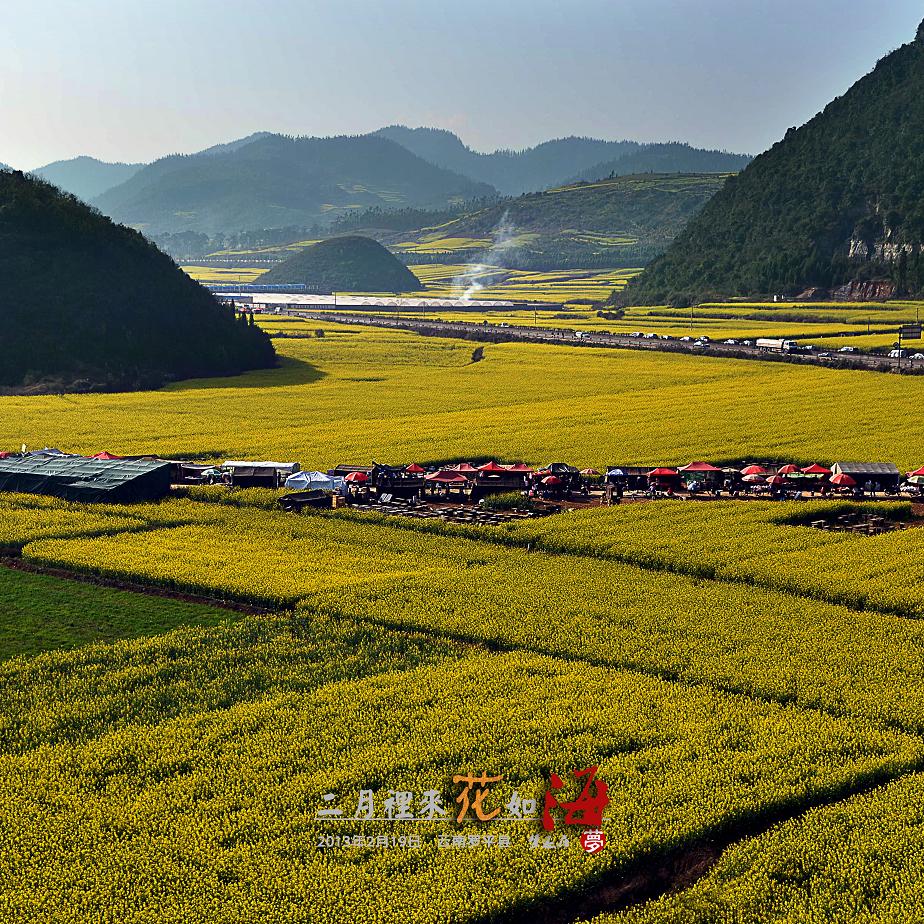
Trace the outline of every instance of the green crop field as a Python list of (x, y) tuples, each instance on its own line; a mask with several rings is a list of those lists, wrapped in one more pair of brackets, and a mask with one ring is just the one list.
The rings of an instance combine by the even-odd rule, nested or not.
[(15, 656), (31, 656), (44, 651), (73, 648), (91, 643), (158, 634), (183, 625), (214, 624), (232, 615), (221, 609), (67, 581), (47, 576), (0, 568), (0, 660)]

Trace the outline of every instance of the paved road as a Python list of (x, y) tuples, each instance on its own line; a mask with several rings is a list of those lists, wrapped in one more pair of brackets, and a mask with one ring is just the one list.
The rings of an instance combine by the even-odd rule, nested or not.
[(680, 340), (647, 339), (599, 332), (580, 332), (569, 329), (432, 320), (352, 313), (316, 312), (287, 307), (285, 315), (313, 320), (405, 330), (432, 335), (439, 335), (493, 342), (522, 341), (562, 345), (644, 350), (795, 363), (841, 369), (861, 369), (881, 372), (924, 373), (924, 363), (913, 369), (908, 359), (903, 360), (899, 371), (897, 360), (879, 355), (863, 353), (845, 354), (831, 353), (829, 358), (819, 357), (818, 352), (778, 353), (739, 344), (733, 345), (714, 341), (705, 349)]

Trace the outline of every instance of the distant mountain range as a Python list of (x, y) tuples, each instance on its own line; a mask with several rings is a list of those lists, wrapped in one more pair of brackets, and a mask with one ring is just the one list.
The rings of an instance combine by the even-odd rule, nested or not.
[(518, 195), (522, 193), (542, 190), (576, 177), (586, 168), (637, 150), (641, 145), (630, 141), (607, 141), (575, 137), (553, 140), (522, 151), (498, 151), (489, 154), (476, 152), (465, 145), (458, 136), (449, 131), (424, 127), (412, 129), (404, 126), (390, 126), (379, 130), (376, 134), (389, 138), (429, 162), (488, 184), (506, 195)]
[(648, 144), (574, 137), (552, 140), (522, 151), (497, 151), (488, 155), (471, 150), (452, 131), (391, 125), (369, 135), (331, 138), (292, 137), (260, 132), (189, 155), (172, 155), (148, 164), (114, 164), (83, 156), (39, 167), (32, 173), (94, 205), (113, 219), (154, 235), (194, 232), (210, 235), (286, 227), (301, 228), (323, 227), (339, 216), (363, 209), (446, 208), (475, 200), (544, 190), (578, 180), (641, 173), (720, 173), (741, 170), (749, 156), (696, 149), (680, 143)]
[(270, 134), (209, 155), (166, 157), (145, 167), (126, 182), (94, 199), (94, 204), (113, 219), (151, 233), (193, 231), (209, 234), (226, 231), (295, 226), (309, 227), (350, 210), (378, 205), (392, 207), (412, 206), (435, 207), (495, 194), (495, 189), (426, 162), (389, 139), (373, 136), (300, 139)]
[(488, 154), (476, 152), (469, 148), (453, 132), (437, 129), (390, 126), (379, 130), (377, 134), (390, 138), (424, 159), (491, 185), (507, 196), (539, 191), (577, 179), (597, 179), (609, 176), (645, 173), (714, 173), (740, 171), (751, 159), (750, 155), (696, 149), (681, 143), (643, 144), (633, 141), (605, 141), (589, 138), (572, 137), (554, 140), (520, 151), (498, 151)]
[[(32, 174), (88, 202), (130, 179), (147, 165), (143, 163), (109, 163), (90, 156), (80, 156), (59, 161), (31, 170)], [(268, 136), (268, 132), (258, 132), (237, 140), (212, 146), (192, 156), (210, 156), (232, 152), (245, 145)]]
[(36, 176), (84, 200), (89, 201), (134, 176), (145, 165), (141, 164), (109, 163), (87, 156), (80, 156), (75, 158), (55, 162), (31, 171)]
[(879, 61), (876, 68), (801, 128), (791, 128), (783, 139), (728, 182), (669, 249), (621, 296), (639, 304), (681, 303), (715, 297), (795, 293), (804, 288), (846, 287), (836, 297), (923, 293), (924, 289), (924, 90), (924, 22), (913, 41)]

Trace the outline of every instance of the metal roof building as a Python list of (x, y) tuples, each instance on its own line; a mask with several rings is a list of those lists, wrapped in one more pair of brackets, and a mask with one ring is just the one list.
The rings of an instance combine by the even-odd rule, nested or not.
[(0, 491), (52, 495), (69, 501), (125, 503), (160, 500), (170, 492), (172, 464), (158, 460), (117, 460), (93, 459), (76, 456), (50, 456), (36, 454), (28, 456), (12, 457), (0, 459)]
[(892, 463), (837, 462), (832, 467), (833, 474), (845, 474), (850, 476), (861, 486), (875, 481), (883, 486), (897, 486), (902, 476), (900, 471), (896, 465)]

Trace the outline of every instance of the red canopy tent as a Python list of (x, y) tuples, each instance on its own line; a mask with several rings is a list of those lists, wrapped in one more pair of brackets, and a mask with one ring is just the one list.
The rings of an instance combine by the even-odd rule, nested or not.
[(119, 460), (124, 458), (124, 457), (112, 454), (107, 451), (102, 451), (90, 457), (91, 458), (99, 460)]
[(800, 469), (796, 465), (792, 464), (788, 464), (781, 467), (778, 471), (777, 475), (788, 475), (800, 473)]
[(767, 483), (771, 485), (781, 485), (786, 483), (786, 479), (781, 475), (778, 474), (771, 477), (767, 478)]
[(768, 475), (768, 470), (757, 464), (751, 464), (741, 470), (741, 474), (745, 476), (756, 475)]
[(425, 475), (425, 480), (443, 484), (463, 484), (468, 482), (465, 476), (458, 472), (443, 470)]
[(592, 468), (581, 470), (580, 474), (583, 476), (598, 476), (602, 473)]
[(552, 475), (548, 475), (542, 479), (541, 483), (550, 486), (559, 486), (564, 483), (562, 481), (558, 476)]
[(673, 478), (678, 477), (678, 473), (676, 470), (668, 468), (661, 467), (654, 469), (648, 473), (648, 479), (665, 478)]
[(692, 462), (688, 465), (681, 468), (679, 471), (686, 473), (721, 473), (723, 470), (706, 462), (696, 461), (697, 462)]
[(353, 483), (363, 483), (368, 482), (370, 477), (367, 473), (359, 471), (351, 471), (345, 477), (345, 481)]
[(492, 461), (488, 463), (480, 466), (476, 469), (480, 473), (496, 474), (509, 473), (510, 470), (500, 465), (496, 461)]
[(801, 470), (803, 474), (810, 475), (830, 475), (832, 471), (817, 463), (813, 463), (813, 464)]
[(416, 463), (412, 463), (406, 467), (405, 471), (412, 474), (421, 474), (425, 472), (425, 469)]
[(908, 475), (910, 477), (920, 476), (924, 476), (924, 466), (913, 472), (909, 472)]
[(446, 466), (444, 470), (453, 472), (474, 473), (478, 470), (467, 462), (463, 462), (454, 465)]
[(533, 473), (534, 469), (524, 463), (516, 463), (505, 467), (506, 471), (525, 474)]
[(850, 475), (843, 473), (839, 473), (832, 476), (830, 480), (832, 484), (842, 487), (855, 487), (857, 483)]

